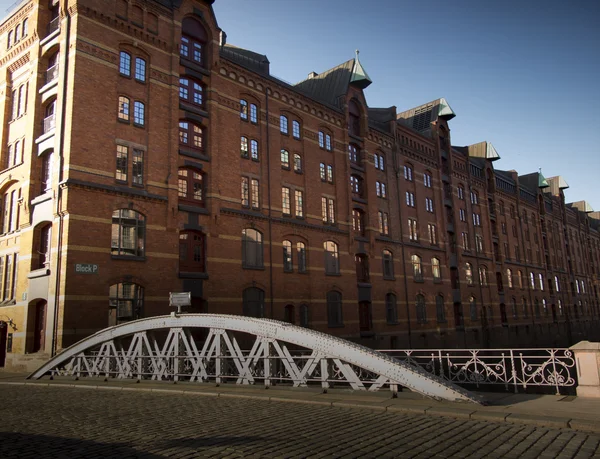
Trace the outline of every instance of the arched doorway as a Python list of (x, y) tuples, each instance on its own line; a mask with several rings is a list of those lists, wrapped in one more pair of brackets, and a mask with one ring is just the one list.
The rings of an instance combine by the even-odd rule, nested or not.
[(47, 305), (47, 301), (42, 299), (30, 305), (30, 315), (33, 319), (33, 339), (31, 351), (32, 353), (44, 351), (45, 347), (46, 319)]
[(0, 368), (4, 367), (5, 365), (7, 349), (8, 324), (4, 321), (0, 321)]

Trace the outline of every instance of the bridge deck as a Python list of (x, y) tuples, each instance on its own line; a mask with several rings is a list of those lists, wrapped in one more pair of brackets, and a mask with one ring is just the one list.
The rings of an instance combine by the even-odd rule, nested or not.
[(134, 380), (110, 379), (107, 383), (101, 378), (85, 378), (78, 380), (68, 377), (60, 377), (50, 380), (47, 376), (39, 380), (26, 380), (27, 374), (15, 374), (0, 372), (0, 384), (56, 386), (73, 386), (73, 390), (79, 387), (93, 388), (97, 389), (155, 391), (192, 394), (214, 397), (237, 397), (269, 400), (273, 402), (293, 402), (402, 413), (418, 414), (519, 424), (526, 424), (556, 428), (565, 428), (600, 433), (600, 399), (591, 399), (568, 396), (498, 393), (485, 392), (484, 396), (490, 403), (489, 407), (465, 403), (432, 400), (410, 391), (400, 392), (397, 398), (392, 398), (388, 391), (374, 392), (353, 391), (346, 389), (330, 389), (326, 395), (318, 388), (292, 388), (285, 386), (273, 386), (267, 390), (262, 386), (238, 386), (234, 384), (223, 384), (219, 386), (207, 383), (171, 382), (142, 380), (139, 384)]

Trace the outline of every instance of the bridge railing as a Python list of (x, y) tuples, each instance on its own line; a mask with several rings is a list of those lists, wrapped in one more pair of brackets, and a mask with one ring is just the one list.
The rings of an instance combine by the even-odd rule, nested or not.
[(380, 351), (400, 361), (408, 363), (456, 384), (463, 386), (480, 388), (482, 386), (504, 386), (506, 390), (513, 390), (516, 394), (520, 389), (525, 390), (532, 387), (553, 387), (557, 394), (578, 386), (576, 362), (573, 351), (563, 348), (555, 348), (545, 349), (537, 348), (535, 349), (480, 349), (468, 350), (460, 349), (418, 350), (384, 350)]
[[(452, 383), (469, 388), (501, 388), (517, 392), (539, 387), (552, 388), (557, 394), (572, 391), (577, 385), (577, 370), (574, 355), (569, 349), (482, 349), (476, 350), (448, 349), (430, 350), (383, 350), (379, 351), (400, 361), (417, 367)], [(378, 381), (379, 375), (353, 365), (339, 362), (327, 357), (315, 357), (310, 351), (289, 349), (285, 358), (279, 355), (264, 355), (253, 360), (250, 350), (240, 350), (247, 363), (247, 376), (251, 376), (253, 384), (261, 383), (267, 386), (274, 384), (299, 385), (300, 381), (298, 372), (312, 365), (313, 369), (302, 378), (301, 385), (319, 384), (325, 387), (359, 384), (372, 390), (384, 388), (396, 391), (398, 386), (387, 381)], [(81, 376), (92, 374), (108, 377), (123, 377), (124, 374), (142, 379), (193, 380), (199, 364), (198, 358), (187, 355), (164, 355), (159, 352), (131, 358), (123, 350), (118, 358), (109, 359), (97, 352), (76, 356), (67, 372), (54, 370), (54, 374)], [(223, 351), (201, 361), (205, 370), (199, 381), (240, 382), (239, 356)], [(356, 375), (356, 381), (348, 381), (348, 374)], [(344, 372), (346, 364), (352, 369), (352, 373)]]

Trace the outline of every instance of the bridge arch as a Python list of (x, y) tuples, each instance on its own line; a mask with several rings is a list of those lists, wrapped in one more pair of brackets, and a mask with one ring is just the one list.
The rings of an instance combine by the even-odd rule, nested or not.
[[(273, 380), (283, 376), (295, 386), (304, 386), (311, 382), (319, 381), (324, 389), (332, 382), (344, 382), (356, 390), (377, 390), (386, 385), (393, 387), (400, 385), (435, 399), (481, 402), (478, 398), (464, 389), (413, 366), (403, 363), (375, 350), (323, 333), (276, 320), (214, 314), (172, 314), (133, 321), (105, 329), (73, 345), (47, 362), (28, 377), (38, 379), (49, 373), (66, 375), (113, 376), (121, 378), (181, 379), (186, 378), (192, 381), (215, 380), (218, 384), (229, 378), (240, 384), (252, 384), (261, 380), (268, 386)], [(250, 351), (242, 351), (235, 335), (240, 333), (249, 335), (254, 342)], [(208, 329), (208, 334), (201, 344), (195, 341), (191, 333), (196, 329)], [(304, 353), (294, 356), (288, 345), (302, 348)], [(271, 362), (275, 360), (280, 361), (278, 373), (274, 373)]]

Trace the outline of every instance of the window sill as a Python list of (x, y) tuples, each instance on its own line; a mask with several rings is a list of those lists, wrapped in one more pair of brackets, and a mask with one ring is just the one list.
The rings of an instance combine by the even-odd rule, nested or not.
[(210, 76), (210, 71), (205, 68), (199, 63), (191, 60), (185, 57), (180, 57), (180, 65), (181, 65), (187, 68), (194, 70), (203, 74), (203, 75)]
[(129, 125), (130, 124), (130, 120), (129, 119), (117, 118), (117, 121), (120, 123)]
[(179, 104), (179, 108), (184, 111), (193, 114), (197, 115), (201, 117), (201, 119), (197, 119), (194, 117), (186, 116), (186, 118), (195, 119), (196, 121), (203, 122), (203, 118), (209, 118), (209, 113), (205, 110), (199, 106), (184, 100), (180, 100)]
[(28, 279), (40, 278), (41, 277), (49, 276), (50, 272), (50, 270), (46, 268), (43, 268), (39, 269), (33, 270), (27, 275)]
[(263, 266), (256, 266), (242, 265), (243, 270), (244, 269), (251, 270), (255, 270), (264, 271), (265, 269), (265, 267)]
[(111, 259), (117, 260), (138, 261), (146, 261), (146, 257), (144, 256), (135, 256), (121, 255), (117, 255), (111, 254)]
[(352, 196), (352, 201), (357, 202), (363, 204), (367, 204), (367, 200), (363, 198), (355, 196)]
[(31, 205), (34, 206), (42, 203), (52, 199), (52, 195), (51, 190), (47, 190), (47, 191), (31, 200)]
[(145, 124), (141, 124), (139, 123), (133, 122), (133, 126), (140, 129), (145, 129)]
[(53, 128), (46, 132), (44, 133), (38, 137), (35, 141), (35, 143), (36, 145), (41, 143), (46, 140), (49, 139), (55, 135), (55, 128)]
[(200, 279), (209, 279), (209, 277), (208, 273), (204, 272), (196, 272), (180, 271), (179, 274), (179, 278)]
[(443, 280), (441, 279), (434, 279), (433, 282), (435, 284), (442, 284), (443, 282)]
[(185, 156), (208, 162), (210, 162), (210, 158), (206, 155), (202, 153), (179, 148), (179, 154)]
[(352, 139), (361, 142), (363, 142), (363, 137), (361, 137), (351, 133), (348, 133), (348, 136)]
[(61, 28), (59, 26), (57, 29), (48, 35), (39, 42), (40, 47), (44, 46), (47, 43), (51, 41), (60, 34), (60, 32)]
[(16, 303), (16, 299), (12, 298), (13, 299), (6, 300), (1, 302), (0, 305), (1, 306), (8, 306), (15, 305)]
[(394, 281), (396, 280), (395, 277), (383, 276), (383, 280)]
[(47, 83), (39, 89), (38, 93), (41, 94), (42, 94), (46, 92), (54, 87), (58, 85), (58, 78), (55, 78), (55, 79)]
[(190, 204), (178, 204), (178, 210), (181, 211), (193, 213), (198, 214), (208, 215), (211, 213), (204, 207), (202, 207)]
[(366, 171), (365, 170), (364, 167), (352, 161), (350, 163), (350, 167), (355, 170), (362, 172)]
[(419, 279), (415, 278), (414, 281), (416, 283), (423, 283), (425, 282), (424, 279)]
[(344, 324), (328, 324), (328, 328), (344, 328)]
[(328, 276), (341, 277), (341, 273), (329, 273), (325, 272), (325, 275)]

